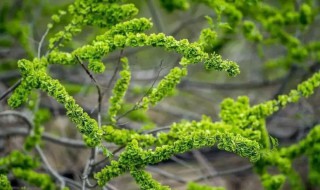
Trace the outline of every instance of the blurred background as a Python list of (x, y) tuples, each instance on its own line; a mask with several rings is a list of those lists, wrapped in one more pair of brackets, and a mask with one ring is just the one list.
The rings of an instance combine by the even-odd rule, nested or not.
[[(246, 39), (240, 27), (228, 32), (222, 27), (216, 27), (218, 36), (212, 51), (219, 53), (222, 57), (236, 62), (240, 66), (241, 74), (235, 77), (228, 77), (225, 72), (206, 71), (202, 63), (189, 66), (188, 76), (183, 79), (174, 93), (159, 104), (148, 111), (146, 115), (138, 111), (132, 112), (119, 120), (119, 126), (140, 131), (162, 128), (167, 129), (172, 123), (184, 120), (200, 120), (203, 114), (209, 116), (215, 121), (219, 121), (220, 102), (226, 98), (236, 98), (240, 96), (249, 96), (251, 105), (266, 101), (288, 92), (319, 69), (319, 63), (315, 60), (310, 59), (284, 66), (267, 63), (269, 60), (287, 55), (287, 51), (280, 43), (260, 44)], [(65, 9), (72, 0), (1, 0), (0, 5), (0, 95), (6, 92), (20, 77), (16, 64), (19, 59), (30, 59), (37, 54), (38, 46), (52, 15), (61, 9)], [(224, 187), (231, 190), (262, 189), (260, 181), (247, 160), (214, 147), (197, 150), (174, 156), (169, 161), (146, 167), (155, 178), (174, 189), (185, 189), (187, 182), (191, 180), (204, 184)], [(107, 70), (102, 74), (95, 74), (96, 79), (106, 93), (102, 105), (102, 124), (107, 124), (105, 118), (112, 87), (118, 77), (117, 66), (121, 57), (128, 57), (132, 74), (131, 84), (125, 98), (126, 104), (123, 108), (122, 114), (131, 109), (145, 94), (149, 89), (167, 74), (170, 69), (179, 64), (181, 56), (174, 53), (167, 52), (160, 48), (127, 48), (112, 53), (103, 59)], [(81, 136), (66, 115), (63, 107), (45, 93), (41, 93), (40, 108), (49, 115), (44, 125), (45, 129), (43, 150), (53, 168), (68, 178), (79, 181), (90, 152), (81, 142)], [(148, 0), (144, 1), (127, 1), (134, 3), (140, 11), (137, 17), (151, 18), (155, 26), (147, 33), (165, 33), (179, 39), (187, 39), (191, 42), (198, 41), (201, 29), (211, 27), (205, 15), (209, 15), (215, 23), (216, 13), (211, 8), (203, 4), (191, 3), (188, 10), (167, 11), (157, 0)], [(320, 91), (316, 90), (315, 95), (288, 106), (267, 119), (267, 126), (270, 134), (278, 139), (280, 146), (290, 145), (302, 139), (314, 125), (319, 123), (320, 105), (319, 99)], [(61, 81), (75, 98), (78, 104), (93, 118), (97, 117), (98, 94), (94, 85), (84, 69), (78, 65), (72, 66), (53, 65), (48, 69), (52, 77)], [(0, 156), (4, 156), (14, 149), (21, 149), (29, 128), (23, 119), (32, 117), (30, 111), (25, 107), (14, 110), (20, 114), (0, 114)], [(104, 30), (91, 27), (87, 27), (63, 48), (67, 52), (93, 40), (95, 36), (104, 32)], [(312, 24), (305, 30), (287, 29), (292, 33), (297, 33), (296, 37), (303, 43), (319, 40), (320, 19), (317, 15)], [(139, 189), (129, 174), (115, 179), (109, 182), (118, 189)], [(295, 167), (305, 180), (308, 169), (307, 160), (302, 157), (295, 161)], [(68, 146), (55, 142), (54, 138), (72, 140), (76, 144)], [(48, 36), (47, 40), (57, 31), (62, 28), (67, 19), (66, 17)], [(0, 112), (10, 110), (5, 98), (0, 104)], [(277, 1), (269, 1), (273, 6), (278, 8), (282, 5)], [(17, 186), (25, 186), (22, 181), (11, 181)], [(44, 40), (42, 52), (46, 51), (48, 41)], [(119, 148), (109, 143), (110, 149), (114, 151)], [(316, 189), (311, 187), (307, 185), (307, 189)], [(261, 34), (268, 36), (267, 32)]]

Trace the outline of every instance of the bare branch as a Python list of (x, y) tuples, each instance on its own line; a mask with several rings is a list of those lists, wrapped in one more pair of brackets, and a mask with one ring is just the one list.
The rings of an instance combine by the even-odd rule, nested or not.
[(18, 81), (5, 92), (1, 95), (0, 100), (0, 102), (12, 92), (21, 84), (22, 79), (19, 79)]
[(65, 182), (64, 178), (62, 178), (60, 174), (56, 173), (58, 172), (52, 168), (45, 156), (43, 152), (39, 146), (40, 145), (36, 145), (36, 147), (35, 147), (37, 151), (41, 158), (41, 159), (45, 165), (45, 166), (48, 170), (49, 173), (51, 173), (51, 175), (55, 177), (59, 182), (60, 180), (60, 189), (62, 190), (65, 186)]
[(193, 181), (198, 182), (196, 181), (200, 181), (204, 179), (216, 177), (220, 176), (233, 174), (243, 172), (251, 169), (254, 167), (251, 165), (247, 165), (243, 166), (236, 168), (231, 169), (222, 171), (218, 171), (214, 173), (209, 174), (205, 176), (199, 176), (199, 177), (192, 180)]
[[(62, 146), (68, 146), (73, 148), (77, 148), (86, 149), (88, 148), (85, 143), (81, 140), (76, 140), (63, 137), (55, 137), (54, 135), (44, 132), (42, 135), (42, 139), (50, 142), (55, 143)], [(19, 127), (16, 127), (12, 128), (8, 128), (0, 132), (0, 138), (14, 136), (27, 136), (29, 135), (29, 131), (25, 128)]]
[(41, 38), (41, 39), (38, 46), (38, 58), (40, 58), (41, 54), (41, 49), (45, 38), (50, 30), (50, 28), (48, 27), (45, 32)]
[(176, 175), (158, 168), (150, 166), (147, 166), (146, 168), (147, 170), (158, 174), (164, 177), (169, 178), (181, 183), (188, 183), (188, 180), (187, 180)]
[(118, 57), (118, 61), (116, 65), (116, 67), (114, 71), (110, 80), (109, 81), (106, 89), (108, 90), (103, 93), (104, 95), (106, 92), (107, 96), (108, 97), (109, 97), (111, 92), (111, 90), (110, 92), (111, 86), (112, 84), (115, 79), (116, 75), (118, 72), (119, 71), (121, 58), (123, 55), (124, 50), (122, 49), (120, 52), (120, 53)]
[(153, 1), (154, 2), (153, 0), (146, 0), (147, 4), (151, 14), (154, 21), (155, 25), (157, 28), (159, 32), (164, 32), (164, 28), (162, 26), (161, 19), (160, 21), (159, 16), (157, 10), (158, 9), (155, 9), (154, 5)]
[(210, 164), (205, 156), (198, 150), (192, 150), (192, 153), (193, 155), (196, 159), (200, 166), (202, 166), (201, 169), (202, 175), (207, 174), (205, 173), (213, 174), (211, 173), (216, 173), (216, 171)]
[(136, 110), (140, 109), (140, 104), (142, 101), (144, 97), (148, 96), (151, 91), (153, 88), (160, 75), (160, 74), (163, 69), (162, 64), (163, 64), (163, 60), (161, 60), (160, 64), (160, 68), (158, 73), (157, 76), (148, 90), (139, 100), (132, 108), (116, 118), (117, 123), (119, 120), (127, 115), (132, 112)]
[[(87, 162), (87, 163), (82, 176), (83, 183), (82, 184), (82, 189), (85, 190), (87, 186), (88, 187), (94, 187), (98, 184), (91, 185), (89, 180), (88, 178), (90, 174), (94, 169), (94, 165), (97, 153), (97, 147), (93, 147), (91, 151), (91, 155)], [(100, 85), (99, 85), (97, 81), (92, 74), (81, 61), (79, 57), (77, 55), (76, 57), (78, 61), (82, 67), (93, 81), (97, 89), (98, 95), (98, 119), (97, 117), (98, 123), (98, 127), (101, 128), (101, 104), (103, 96)]]

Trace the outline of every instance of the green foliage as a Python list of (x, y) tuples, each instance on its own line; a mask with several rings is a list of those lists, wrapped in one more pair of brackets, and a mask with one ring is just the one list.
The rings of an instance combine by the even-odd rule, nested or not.
[(133, 177), (139, 186), (140, 186), (141, 190), (147, 190), (151, 189), (158, 190), (167, 190), (171, 189), (167, 186), (163, 186), (158, 182), (154, 180), (150, 174), (142, 170), (138, 169), (134, 169), (130, 172)]
[(41, 187), (39, 188), (44, 189), (52, 190), (56, 189), (55, 185), (51, 179), (47, 174), (42, 174), (35, 172), (31, 170), (24, 170), (20, 168), (16, 168), (12, 170), (14, 176), (20, 179), (27, 181), (29, 184), (34, 185), (37, 187)]
[[(139, 145), (138, 140), (133, 140), (127, 143), (126, 150), (121, 153), (118, 161), (112, 161), (110, 166), (107, 166), (95, 175), (95, 177), (98, 181), (98, 184), (102, 186), (106, 184), (109, 180), (135, 168), (143, 168), (149, 164), (153, 164), (169, 159), (172, 155), (185, 152), (194, 149), (213, 146), (215, 144), (217, 144), (218, 148), (231, 152), (233, 152), (239, 155), (250, 159), (251, 163), (259, 160), (260, 154), (260, 147), (258, 143), (245, 138), (238, 134), (217, 132), (212, 133), (208, 130), (198, 130), (188, 135), (184, 134), (183, 136), (179, 135), (179, 138), (175, 140), (171, 144), (163, 142), (159, 142), (163, 145), (155, 147), (155, 150), (150, 149), (146, 150), (142, 149)], [(158, 137), (161, 139), (162, 137)]]
[(136, 140), (141, 143), (139, 144), (142, 146), (150, 146), (154, 144), (156, 140), (157, 139), (153, 136), (149, 134), (145, 134), (143, 135), (136, 132), (132, 130), (122, 129), (117, 129), (112, 126), (102, 126), (102, 131), (103, 129), (104, 133), (103, 137), (106, 142), (112, 142), (118, 145), (126, 146), (124, 145), (126, 145), (133, 140)]
[(186, 68), (179, 69), (181, 68), (177, 67), (174, 67), (176, 68), (171, 69), (169, 73), (161, 80), (156, 88), (153, 88), (151, 92), (148, 96), (144, 97), (140, 106), (144, 109), (148, 109), (148, 104), (150, 103), (154, 106), (164, 98), (172, 93), (175, 88), (177, 84), (179, 84), (182, 77), (188, 74)]
[(12, 190), (12, 188), (8, 179), (7, 176), (6, 176), (2, 174), (0, 174), (0, 185), (1, 189)]
[(33, 169), (37, 167), (39, 163), (35, 159), (30, 156), (24, 154), (18, 151), (12, 151), (10, 154), (4, 157), (0, 158), (0, 164), (1, 168), (0, 172), (2, 173), (6, 173), (10, 171), (13, 168), (29, 169)]
[(205, 52), (212, 52), (216, 44), (217, 33), (214, 31), (208, 28), (202, 30), (200, 35), (199, 42), (202, 46)]
[(189, 182), (188, 185), (187, 190), (224, 190), (224, 188), (220, 187), (213, 187), (206, 185), (201, 185), (194, 182)]
[(283, 175), (279, 175), (271, 176), (267, 174), (264, 174), (262, 177), (262, 183), (265, 189), (270, 190), (276, 189), (280, 189), (283, 185), (285, 181), (285, 176)]
[(55, 186), (50, 177), (46, 174), (40, 174), (34, 171), (33, 170), (37, 168), (39, 166), (39, 162), (36, 160), (31, 156), (21, 153), (23, 152), (17, 151), (12, 151), (10, 154), (4, 157), (0, 158), (0, 184), (1, 189), (11, 189), (10, 183), (6, 180), (8, 180), (4, 174), (9, 174), (7, 173), (12, 172), (15, 177), (19, 179), (22, 179), (32, 184), (42, 188), (43, 189), (55, 189)]
[[(180, 65), (176, 65), (135, 104), (133, 111), (127, 115), (130, 119), (143, 121), (147, 124), (151, 123), (145, 114), (150, 105), (154, 106), (173, 93), (177, 86), (187, 74), (191, 64), (203, 63), (206, 70), (224, 71), (230, 76), (237, 76), (241, 71), (235, 62), (223, 59), (221, 55), (214, 51), (227, 36), (241, 32), (245, 38), (261, 47), (270, 46), (281, 46), (286, 50), (284, 56), (267, 59), (267, 64), (270, 68), (275, 67), (290, 68), (294, 63), (320, 60), (320, 43), (316, 41), (300, 41), (293, 31), (306, 31), (316, 18), (319, 10), (313, 7), (314, 1), (304, 1), (300, 6), (291, 1), (281, 1), (277, 7), (262, 1), (252, 0), (226, 1), (222, 0), (161, 0), (160, 4), (170, 12), (177, 10), (188, 10), (191, 4), (203, 4), (216, 13), (216, 18), (207, 17), (210, 27), (202, 29), (198, 41), (190, 42), (186, 39), (176, 39), (163, 33), (146, 33), (153, 26), (149, 18), (132, 18), (139, 13), (135, 5), (115, 0), (76, 0), (66, 8), (51, 16), (52, 22), (48, 24), (48, 32), (55, 30), (49, 39), (48, 50), (42, 57), (34, 58), (34, 49), (29, 41), (30, 29), (21, 25), (23, 14), (18, 14), (6, 22), (5, 13), (0, 13), (0, 32), (5, 32), (18, 40), (29, 56), (29, 59), (20, 59), (17, 64), (21, 75), (21, 82), (8, 100), (10, 107), (16, 108), (27, 102), (34, 115), (32, 133), (26, 140), (24, 147), (26, 151), (31, 151), (41, 143), (43, 129), (41, 125), (49, 116), (34, 103), (38, 97), (34, 97), (34, 91), (44, 92), (66, 108), (66, 114), (76, 126), (88, 146), (94, 148), (103, 148), (103, 143), (113, 143), (126, 148), (118, 158), (108, 158), (112, 161), (100, 171), (96, 172), (94, 176), (99, 186), (104, 186), (112, 179), (129, 171), (141, 189), (170, 189), (156, 181), (144, 170), (146, 166), (164, 161), (174, 155), (201, 148), (216, 146), (220, 149), (234, 153), (249, 160), (254, 166), (256, 172), (259, 176), (265, 189), (281, 189), (287, 179), (293, 189), (304, 189), (302, 181), (292, 166), (293, 160), (302, 155), (308, 156), (310, 169), (308, 177), (312, 185), (319, 185), (320, 171), (320, 126), (314, 127), (306, 137), (297, 143), (287, 147), (275, 148), (277, 142), (269, 134), (266, 127), (266, 118), (290, 104), (311, 96), (320, 85), (320, 72), (316, 72), (308, 79), (298, 85), (297, 89), (291, 90), (288, 94), (280, 95), (274, 99), (255, 105), (250, 105), (248, 97), (242, 96), (235, 100), (226, 97), (221, 104), (220, 121), (213, 122), (207, 115), (198, 121), (182, 121), (171, 124), (169, 131), (150, 134), (122, 128), (117, 123), (125, 106), (125, 96), (131, 80), (131, 71), (127, 57), (121, 59), (122, 71), (112, 90), (107, 113), (109, 124), (100, 126), (75, 100), (69, 86), (51, 77), (49, 70), (52, 64), (75, 65), (81, 62), (88, 62), (88, 69), (95, 73), (104, 73), (106, 68), (104, 60), (110, 53), (130, 47), (155, 47), (181, 55)], [(56, 189), (55, 184), (49, 175), (34, 172), (39, 163), (30, 156), (21, 152), (13, 151), (7, 156), (0, 159), (0, 184), (9, 189), (10, 185), (5, 175), (11, 172), (14, 176), (42, 189)], [(99, 28), (102, 32), (90, 42), (71, 48), (63, 48), (85, 29), (85, 27)], [(188, 190), (198, 190), (221, 189), (189, 182)], [(267, 171), (270, 166), (277, 167), (279, 174), (271, 175)], [(11, 5), (7, 1), (2, 11), (6, 12)], [(64, 24), (63, 28), (59, 29), (60, 24)], [(109, 153), (105, 147), (103, 151)]]
[(170, 12), (176, 10), (187, 10), (189, 7), (190, 6), (188, 2), (184, 0), (160, 0), (161, 5), (167, 10)]
[(112, 123), (114, 123), (116, 122), (116, 118), (115, 118), (118, 112), (121, 108), (121, 105), (123, 101), (125, 94), (128, 89), (131, 77), (131, 72), (130, 74), (129, 66), (127, 58), (122, 58), (121, 61), (123, 64), (123, 69), (120, 73), (120, 78), (116, 83), (113, 89), (113, 95), (110, 99), (109, 102), (110, 106), (109, 107), (108, 114)]

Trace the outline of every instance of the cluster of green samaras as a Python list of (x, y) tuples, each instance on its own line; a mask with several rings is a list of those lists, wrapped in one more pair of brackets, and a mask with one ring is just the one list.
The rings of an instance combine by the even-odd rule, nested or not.
[[(151, 20), (144, 18), (133, 18), (139, 11), (133, 4), (127, 4), (119, 0), (77, 0), (66, 9), (51, 17), (53, 21), (48, 27), (49, 31), (67, 16), (70, 18), (66, 26), (50, 38), (48, 52), (41, 57), (30, 60), (23, 59), (17, 62), (22, 76), (21, 82), (8, 101), (9, 105), (15, 108), (28, 101), (34, 89), (38, 89), (48, 94), (65, 107), (67, 116), (77, 127), (88, 146), (104, 148), (102, 142), (110, 142), (126, 147), (119, 157), (108, 165), (94, 176), (100, 186), (104, 186), (108, 181), (129, 171), (141, 189), (169, 189), (153, 179), (144, 169), (148, 164), (155, 164), (168, 159), (173, 155), (204, 147), (211, 147), (216, 145), (219, 149), (235, 153), (250, 160), (261, 178), (263, 186), (267, 189), (280, 189), (287, 178), (293, 189), (304, 189), (301, 179), (292, 167), (292, 160), (301, 155), (306, 155), (309, 159), (310, 168), (309, 179), (314, 184), (319, 186), (320, 172), (320, 161), (317, 156), (320, 152), (320, 126), (315, 126), (306, 138), (292, 146), (276, 149), (276, 140), (270, 137), (266, 129), (266, 118), (289, 103), (296, 102), (301, 98), (310, 96), (320, 84), (320, 73), (315, 73), (311, 78), (300, 84), (296, 90), (292, 90), (288, 95), (281, 95), (273, 100), (250, 107), (248, 97), (239, 97), (237, 101), (227, 98), (221, 103), (220, 121), (216, 122), (205, 116), (199, 121), (183, 121), (172, 124), (169, 132), (159, 132), (155, 134), (148, 134), (122, 128), (117, 125), (117, 117), (124, 104), (124, 97), (130, 84), (131, 76), (128, 59), (121, 58), (122, 71), (112, 91), (107, 114), (109, 125), (99, 126), (97, 121), (89, 116), (76, 102), (59, 81), (52, 78), (46, 70), (50, 64), (70, 65), (88, 61), (88, 69), (95, 73), (105, 72), (105, 66), (102, 61), (109, 53), (129, 47), (140, 47), (149, 46), (162, 48), (167, 51), (174, 52), (183, 55), (179, 66), (175, 67), (137, 103), (135, 109), (146, 111), (150, 105), (154, 106), (173, 92), (183, 77), (187, 75), (187, 71), (190, 64), (203, 63), (206, 69), (224, 71), (230, 76), (235, 76), (240, 72), (237, 64), (223, 58), (212, 50), (223, 40), (217, 37), (216, 29), (223, 28), (228, 34), (240, 29), (246, 38), (260, 44), (283, 44), (289, 52), (285, 56), (277, 59), (276, 63), (284, 66), (309, 59), (316, 60), (320, 58), (320, 43), (315, 41), (303, 45), (294, 34), (287, 32), (295, 28), (303, 31), (312, 23), (317, 12), (312, 8), (314, 1), (308, 0), (297, 9), (293, 1), (281, 1), (281, 9), (256, 0), (237, 0), (233, 1), (219, 0), (160, 0), (161, 4), (169, 11), (177, 9), (185, 10), (189, 8), (189, 3), (202, 3), (214, 10), (217, 15), (216, 21), (208, 17), (210, 27), (202, 30), (198, 40), (192, 43), (187, 40), (178, 40), (162, 33), (156, 34), (147, 34), (146, 31), (152, 27)], [(0, 159), (0, 183), (2, 187), (10, 186), (5, 175), (10, 172), (15, 176), (43, 189), (54, 189), (55, 185), (48, 175), (35, 172), (38, 163), (28, 156), (18, 152), (13, 152), (6, 157)], [(98, 36), (90, 43), (77, 48), (70, 52), (64, 52), (60, 49), (86, 26), (95, 26), (104, 29), (105, 33)], [(45, 119), (41, 110), (36, 110), (33, 122), (32, 135), (26, 140), (25, 149), (30, 150), (41, 142), (42, 129), (41, 124)], [(223, 189), (189, 183), (188, 190), (196, 190)], [(267, 170), (270, 165), (279, 168), (279, 174), (275, 175), (269, 174)], [(262, 33), (269, 33), (265, 37)]]

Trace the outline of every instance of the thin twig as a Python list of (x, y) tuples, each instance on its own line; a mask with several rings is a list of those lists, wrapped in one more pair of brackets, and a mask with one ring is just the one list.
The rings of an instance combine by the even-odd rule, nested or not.
[(236, 168), (231, 169), (222, 171), (218, 171), (214, 173), (209, 174), (205, 176), (199, 176), (199, 177), (192, 180), (193, 181), (195, 182), (200, 181), (207, 178), (209, 179), (210, 178), (226, 175), (227, 175), (243, 172), (251, 169), (254, 167), (251, 165), (247, 165), (243, 166)]
[[(94, 166), (95, 167), (99, 165), (104, 163), (109, 160), (109, 157), (105, 157), (104, 159), (100, 160), (100, 161), (95, 163)], [(112, 150), (112, 155), (114, 155), (118, 152), (125, 148), (125, 146), (121, 146), (119, 147), (113, 151)]]
[(108, 95), (112, 92), (110, 92), (111, 86), (112, 84), (115, 79), (116, 75), (118, 72), (119, 71), (121, 58), (123, 55), (124, 50), (122, 49), (120, 52), (119, 56), (118, 57), (118, 61), (116, 65), (116, 67), (112, 75), (112, 76), (107, 85), (107, 91), (106, 91), (102, 94), (107, 94), (107, 98), (111, 95)]
[(41, 49), (45, 38), (50, 30), (50, 28), (48, 27), (45, 32), (43, 36), (42, 36), (38, 46), (38, 58), (40, 58), (41, 54)]
[(57, 171), (53, 169), (46, 158), (43, 152), (39, 146), (40, 145), (36, 145), (36, 147), (35, 147), (43, 162), (48, 170), (48, 172), (52, 174), (59, 182), (60, 180), (60, 189), (62, 190), (65, 186), (65, 180), (56, 172)]
[(0, 77), (0, 81), (4, 82), (11, 79), (21, 77), (21, 73), (20, 75), (19, 71), (15, 70), (9, 70), (4, 73), (1, 73)]
[(142, 134), (154, 134), (160, 131), (167, 131), (171, 129), (171, 127), (169, 126), (165, 126), (167, 127), (160, 127), (147, 131), (143, 131)]
[(1, 95), (0, 100), (0, 102), (12, 92), (21, 84), (22, 79), (19, 79), (18, 81), (5, 92)]
[(185, 26), (191, 25), (195, 23), (197, 23), (201, 21), (206, 21), (206, 19), (204, 19), (205, 15), (200, 15), (199, 17), (188, 19), (180, 23), (180, 24), (177, 28), (173, 29), (170, 33), (170, 35), (175, 36), (183, 29), (187, 27)]
[(140, 103), (142, 102), (143, 98), (148, 96), (152, 90), (155, 84), (159, 77), (161, 72), (164, 68), (162, 67), (163, 61), (162, 59), (160, 63), (160, 68), (156, 78), (153, 82), (149, 89), (147, 91), (139, 100), (132, 108), (116, 118), (117, 123), (121, 118), (122, 118), (129, 114), (130, 113), (136, 110), (140, 109)]
[(22, 119), (28, 126), (28, 133), (29, 133), (33, 126), (32, 121), (30, 121), (30, 119), (26, 116), (24, 115), (20, 112), (12, 110), (5, 110), (7, 111), (0, 112), (0, 116), (8, 116), (10, 115), (18, 117)]
[(67, 184), (68, 184), (75, 187), (79, 189), (81, 189), (81, 184), (80, 184), (77, 182), (66, 177), (62, 176), (61, 176), (64, 180), (66, 183)]
[[(61, 185), (61, 189), (63, 189), (65, 186), (65, 182), (57, 172), (51, 167), (46, 158), (44, 154), (39, 146), (40, 145), (36, 145), (36, 147), (35, 147), (41, 158), (49, 172), (60, 181)], [(29, 127), (29, 129), (33, 128), (33, 123), (25, 116), (19, 112), (13, 111), (4, 111), (6, 112), (1, 112), (0, 115), (13, 115), (22, 118), (24, 121)]]
[[(77, 148), (86, 149), (88, 148), (85, 143), (81, 140), (76, 140), (68, 138), (55, 136), (51, 134), (44, 132), (42, 135), (42, 139), (47, 141), (50, 142), (55, 143), (59, 145), (65, 146), (69, 146), (71, 148)], [(25, 128), (19, 127), (20, 128), (15, 127), (13, 128), (5, 128), (5, 130), (1, 130), (0, 134), (0, 138), (12, 136), (27, 136), (29, 135), (29, 131)]]
[[(87, 163), (82, 176), (83, 180), (82, 189), (85, 189), (85, 187), (94, 187), (98, 184), (91, 185), (89, 180), (88, 177), (90, 174), (94, 169), (94, 165), (97, 153), (97, 147), (93, 147), (91, 151), (91, 155)], [(98, 93), (98, 114), (97, 118), (98, 122), (98, 127), (101, 128), (101, 108), (103, 95), (101, 89), (101, 88), (97, 81), (92, 74), (86, 67), (82, 62), (78, 56), (76, 56), (77, 59), (80, 64), (94, 83), (97, 89)]]
[(173, 174), (164, 170), (154, 167), (150, 166), (147, 166), (146, 169), (150, 171), (158, 174), (167, 178), (169, 178), (181, 183), (188, 183), (188, 180), (185, 179), (180, 177), (175, 174)]
[[(216, 173), (216, 171), (209, 163), (206, 157), (198, 150), (192, 150), (192, 153), (193, 155), (196, 159), (198, 163), (202, 166), (200, 172), (201, 170), (202, 175), (204, 175), (204, 177), (206, 173), (213, 174), (211, 173)], [(206, 170), (207, 172), (204, 171)]]
[(107, 188), (111, 190), (118, 190), (116, 187), (110, 184), (106, 184)]
[(278, 95), (282, 94), (286, 87), (289, 81), (294, 75), (298, 69), (297, 66), (293, 65), (292, 65), (287, 75), (285, 76), (281, 82), (282, 82), (281, 85), (277, 91), (273, 96), (273, 99), (276, 99)]
[(194, 169), (196, 168), (194, 167), (187, 162), (182, 159), (179, 158), (175, 156), (171, 156), (170, 159), (179, 164), (192, 170), (196, 172), (198, 170)]
[(147, 2), (147, 4), (153, 19), (156, 26), (158, 30), (158, 32), (164, 32), (161, 21), (159, 18), (160, 18), (157, 11), (154, 6), (153, 1), (154, 0), (146, 0)]
[[(63, 36), (57, 41), (56, 41), (52, 48), (47, 50), (46, 54), (44, 55), (47, 55), (57, 47), (59, 46), (59, 44), (65, 40), (65, 36)], [(67, 31), (66, 29), (66, 32), (69, 32), (69, 30), (70, 29), (74, 27), (73, 26), (77, 25), (76, 24), (72, 22), (71, 21), (70, 27), (66, 27), (64, 28), (69, 28)], [(67, 26), (69, 26), (68, 24)]]
[[(120, 64), (121, 58), (123, 54), (123, 48), (120, 52), (119, 56), (117, 57), (118, 59), (118, 64), (117, 62), (116, 67), (113, 73), (111, 78), (108, 83), (105, 91), (102, 92), (100, 98), (101, 96), (100, 102), (100, 104), (99, 102), (98, 105), (99, 108), (99, 104), (101, 105), (101, 102), (106, 93), (106, 97), (109, 97), (111, 93), (111, 86), (116, 76), (116, 75), (118, 72)], [(92, 110), (91, 112), (92, 112), (96, 109), (96, 105)], [(100, 108), (101, 110), (101, 107)]]

